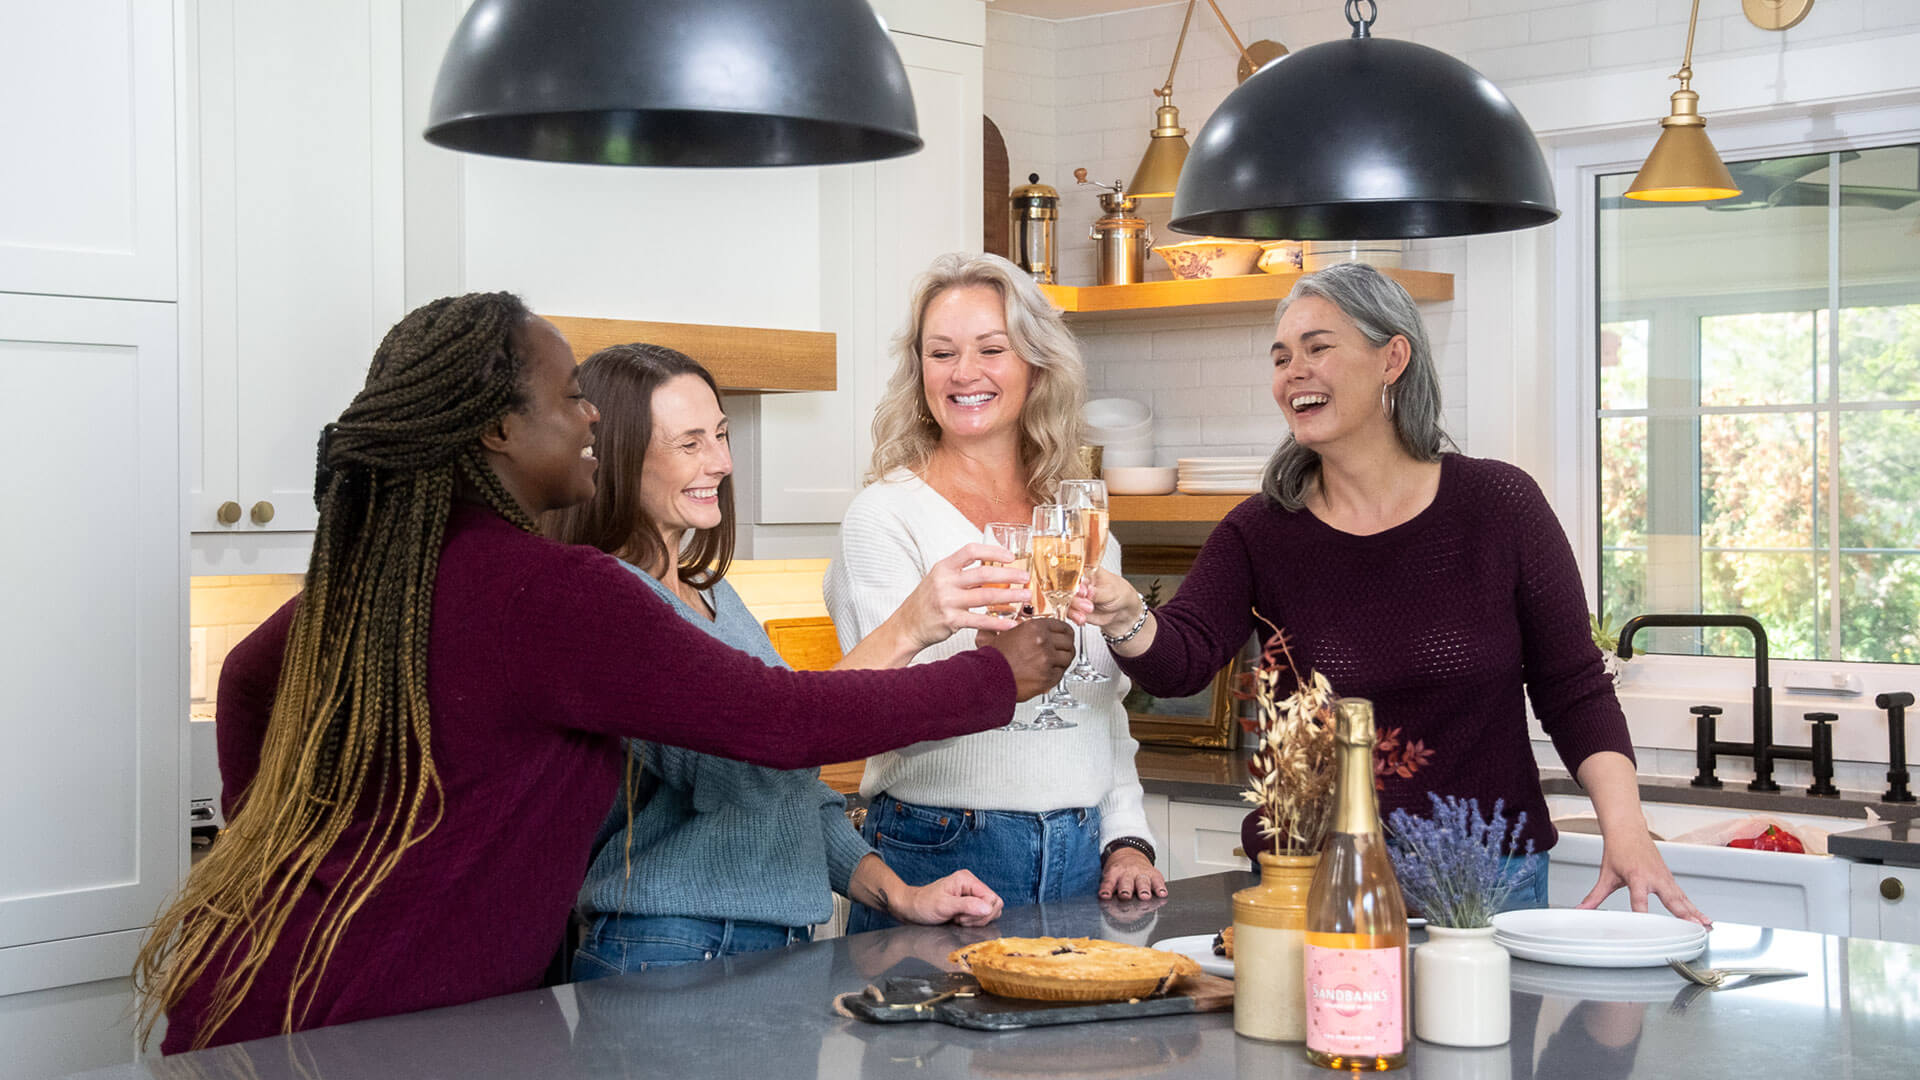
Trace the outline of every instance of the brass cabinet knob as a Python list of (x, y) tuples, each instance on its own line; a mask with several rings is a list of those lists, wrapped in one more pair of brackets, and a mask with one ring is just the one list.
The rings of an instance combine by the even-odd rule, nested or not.
[(225, 525), (232, 525), (238, 522), (241, 515), (241, 507), (236, 501), (225, 501), (216, 512), (216, 518), (219, 523)]
[(1903, 898), (1905, 890), (1903, 882), (1897, 877), (1890, 876), (1883, 879), (1880, 884), (1879, 891), (1883, 898), (1889, 901), (1898, 901)]
[(264, 500), (255, 503), (250, 512), (251, 521), (258, 525), (264, 525), (270, 522), (274, 516), (274, 506), (269, 502)]

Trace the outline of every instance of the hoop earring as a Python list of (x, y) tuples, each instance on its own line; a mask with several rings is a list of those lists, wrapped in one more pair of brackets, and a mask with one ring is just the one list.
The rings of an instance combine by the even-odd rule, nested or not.
[(1390, 395), (1389, 391), (1392, 384), (1383, 384), (1381, 396), (1382, 408), (1388, 420), (1393, 421), (1395, 410), (1395, 398)]

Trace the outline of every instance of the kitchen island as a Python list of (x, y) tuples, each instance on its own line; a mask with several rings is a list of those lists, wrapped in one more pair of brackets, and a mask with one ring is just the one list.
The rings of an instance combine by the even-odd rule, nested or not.
[[(1083, 900), (1011, 909), (990, 929), (903, 927), (738, 958), (523, 993), (441, 1010), (368, 1021), (87, 1073), (89, 1080), (313, 1080), (674, 1077), (767, 1080), (786, 1078), (1084, 1077), (1311, 1078), (1333, 1075), (1306, 1064), (1297, 1045), (1266, 1044), (1235, 1036), (1229, 1013), (1101, 1022), (1004, 1032), (964, 1030), (932, 1023), (870, 1024), (835, 1016), (832, 999), (889, 977), (929, 973), (958, 945), (990, 936), (1088, 935), (1140, 943), (1216, 931), (1230, 921), (1230, 894), (1254, 880), (1244, 873), (1175, 881), (1163, 906)], [(1416, 1042), (1403, 1077), (1586, 1080), (1621, 1078), (1751, 1079), (1754, 1075), (1906, 1080), (1920, 1073), (1920, 947), (1725, 924), (1714, 929), (1705, 963), (1792, 967), (1808, 975), (1706, 993), (1663, 968), (1597, 970), (1514, 961), (1513, 1042), (1490, 1050), (1457, 1050)]]

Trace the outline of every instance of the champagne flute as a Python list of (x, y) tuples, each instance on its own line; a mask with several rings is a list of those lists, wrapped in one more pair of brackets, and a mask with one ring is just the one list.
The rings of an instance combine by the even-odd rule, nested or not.
[[(1081, 531), (1085, 538), (1085, 558), (1083, 577), (1091, 577), (1099, 567), (1106, 547), (1109, 525), (1108, 497), (1105, 483), (1098, 479), (1062, 480), (1058, 486), (1057, 498), (1059, 503), (1077, 509)], [(1086, 633), (1089, 628), (1083, 625), (1076, 630), (1076, 658), (1066, 676), (1078, 681), (1095, 683), (1108, 681), (1110, 677), (1091, 664), (1087, 654)]]
[[(990, 522), (984, 528), (984, 539), (988, 543), (1003, 547), (1013, 554), (1014, 558), (1011, 563), (990, 565), (1004, 565), (1030, 571), (1030, 526), (1024, 523)], [(987, 605), (988, 614), (1019, 619), (1027, 616), (1021, 603)], [(1024, 720), (1017, 713), (1001, 730), (1014, 731), (1042, 730), (1041, 725)]]
[[(1078, 530), (1078, 515), (1074, 509), (1058, 504), (1043, 504), (1034, 508), (1030, 533), (1031, 573), (1035, 591), (1045, 604), (1035, 603), (1044, 614), (1062, 618), (1078, 585), (1084, 560), (1085, 538)], [(1064, 691), (1064, 676), (1061, 684), (1041, 698), (1036, 723), (1042, 729), (1055, 730), (1078, 726), (1059, 715), (1057, 708), (1078, 706), (1078, 702)]]

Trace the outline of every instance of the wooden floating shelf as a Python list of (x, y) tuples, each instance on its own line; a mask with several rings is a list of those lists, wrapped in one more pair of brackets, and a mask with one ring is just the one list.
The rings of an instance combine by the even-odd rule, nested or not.
[(1167, 495), (1109, 495), (1109, 519), (1114, 522), (1216, 522), (1246, 499), (1256, 497), (1252, 494), (1212, 495), (1171, 494)]
[(833, 391), (837, 381), (836, 335), (828, 332), (546, 315), (570, 342), (577, 362), (610, 345), (644, 342), (673, 348), (702, 363), (723, 391), (739, 393)]
[[(1125, 285), (1091, 286), (1039, 285), (1041, 291), (1068, 315), (1168, 315), (1192, 313), (1186, 309), (1232, 310), (1270, 307), (1288, 294), (1301, 273), (1274, 274), (1262, 273), (1221, 278), (1156, 281)], [(1449, 301), (1454, 297), (1453, 275), (1447, 273), (1383, 268), (1382, 274), (1400, 283), (1417, 302)]]

